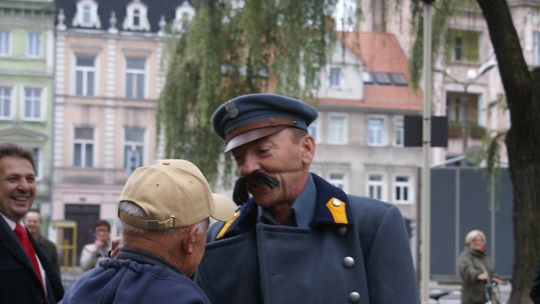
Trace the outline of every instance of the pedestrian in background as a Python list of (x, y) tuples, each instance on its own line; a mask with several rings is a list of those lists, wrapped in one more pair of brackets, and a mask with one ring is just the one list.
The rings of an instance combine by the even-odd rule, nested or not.
[[(208, 183), (198, 168), (190, 162), (183, 160), (164, 160), (154, 165), (138, 168), (129, 177), (120, 196), (118, 208), (119, 223), (124, 243), (116, 259), (106, 259), (78, 280), (67, 292), (61, 303), (85, 303), (210, 303), (204, 293), (191, 279), (205, 251), (206, 234), (210, 221), (209, 217), (224, 221), (231, 218), (236, 207), (232, 201), (224, 195), (211, 193)], [(215, 280), (228, 279), (215, 277)]]
[(484, 233), (479, 230), (472, 230), (465, 236), (465, 249), (460, 255), (458, 261), (459, 272), (462, 283), (461, 296), (462, 304), (484, 304), (488, 299), (486, 293), (486, 284), (494, 281), (499, 285), (504, 285), (505, 281), (495, 274), (494, 266), (490, 258), (486, 252), (486, 238)]
[(48, 260), (56, 271), (60, 274), (60, 268), (58, 258), (58, 254), (56, 245), (51, 241), (41, 235), (41, 230), (42, 220), (41, 216), (39, 212), (35, 210), (31, 210), (25, 214), (25, 224), (28, 230), (31, 234), (36, 242), (39, 246)]
[(3, 142), (0, 146), (0, 284), (0, 303), (55, 303), (61, 299), (64, 293), (59, 274), (53, 267), (31, 235), (24, 226), (23, 219), (25, 214), (31, 209), (36, 193), (36, 179), (32, 152), (17, 145)]
[(276, 94), (251, 94), (238, 97), (226, 102), (215, 111), (212, 118), (213, 129), (225, 142), (225, 152), (232, 152), (240, 177), (236, 184), (233, 198), (240, 206), (234, 218), (226, 223), (219, 223), (211, 227), (205, 255), (197, 275), (197, 280), (213, 303), (279, 303), (395, 303), (406, 304), (419, 302), (411, 251), (403, 219), (397, 207), (374, 199), (351, 196), (308, 170), (315, 156), (315, 140), (307, 131), (308, 126), (318, 115), (315, 109), (302, 101)]
[(86, 271), (91, 269), (98, 265), (100, 261), (108, 257), (108, 252), (110, 248), (110, 232), (111, 228), (109, 223), (104, 220), (99, 220), (94, 224), (93, 229), (94, 234), (95, 238), (94, 242), (89, 244), (85, 245), (82, 250), (80, 260), (80, 265), (82, 269)]

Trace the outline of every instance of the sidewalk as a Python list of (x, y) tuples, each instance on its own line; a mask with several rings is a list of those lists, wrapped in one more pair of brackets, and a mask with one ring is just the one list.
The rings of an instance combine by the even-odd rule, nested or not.
[[(461, 285), (457, 284), (443, 284), (433, 281), (431, 281), (429, 285), (430, 293), (441, 291), (449, 291), (450, 293), (440, 298), (439, 302), (430, 299), (429, 303), (438, 304), (459, 304), (461, 303), (460, 299), (461, 295), (460, 288), (461, 290)], [(511, 290), (511, 286), (509, 283), (505, 285), (499, 286), (499, 296), (502, 304), (507, 303), (510, 295)]]

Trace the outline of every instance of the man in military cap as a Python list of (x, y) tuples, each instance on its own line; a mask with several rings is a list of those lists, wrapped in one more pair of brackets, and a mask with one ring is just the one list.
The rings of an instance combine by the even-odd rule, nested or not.
[(210, 217), (223, 221), (231, 219), (236, 206), (227, 196), (211, 193), (208, 183), (198, 168), (189, 161), (178, 160), (164, 160), (154, 165), (138, 168), (129, 177), (119, 198), (118, 213), (124, 245), (120, 250), (116, 260), (106, 259), (78, 280), (65, 295), (61, 303), (210, 303), (204, 293), (190, 278), (199, 264), (205, 248), (206, 235)]
[(284, 96), (269, 94), (251, 94), (232, 99), (219, 107), (214, 113), (212, 120), (214, 130), (225, 142), (225, 152), (232, 151), (240, 177), (233, 195), (240, 207), (233, 218), (227, 222), (212, 226), (209, 232), (205, 256), (199, 268), (197, 281), (213, 303), (395, 303), (406, 304), (419, 302), (410, 248), (403, 219), (398, 209), (393, 205), (372, 199), (351, 196), (307, 170), (314, 159), (315, 147), (314, 138), (307, 133), (307, 127), (317, 116), (316, 110), (304, 102)]

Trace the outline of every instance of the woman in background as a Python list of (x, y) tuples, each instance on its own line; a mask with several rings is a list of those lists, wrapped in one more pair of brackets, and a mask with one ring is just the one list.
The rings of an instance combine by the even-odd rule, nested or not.
[(500, 285), (506, 284), (503, 279), (495, 275), (493, 263), (486, 253), (486, 238), (483, 232), (479, 230), (472, 230), (466, 235), (465, 242), (465, 250), (460, 254), (458, 262), (460, 275), (462, 282), (461, 300), (463, 304), (483, 304), (487, 301), (486, 292), (486, 283), (493, 281)]

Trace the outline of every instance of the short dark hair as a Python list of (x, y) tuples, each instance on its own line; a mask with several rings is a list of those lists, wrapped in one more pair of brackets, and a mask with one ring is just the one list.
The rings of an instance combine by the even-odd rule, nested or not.
[(3, 143), (1, 144), (0, 145), (0, 159), (4, 158), (5, 157), (17, 157), (27, 159), (31, 164), (33, 169), (35, 170), (33, 157), (31, 151), (23, 147), (16, 144), (10, 143)]
[(102, 220), (100, 220), (96, 222), (93, 226), (93, 231), (95, 232), (97, 228), (98, 227), (102, 226), (106, 226), (109, 232), (111, 231), (111, 227), (108, 221)]

